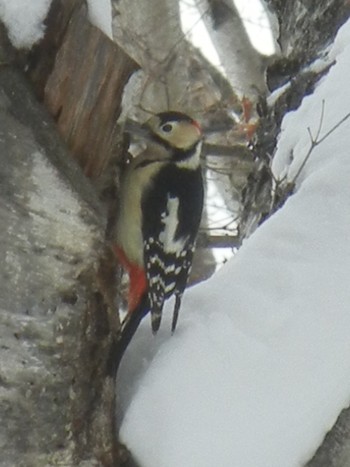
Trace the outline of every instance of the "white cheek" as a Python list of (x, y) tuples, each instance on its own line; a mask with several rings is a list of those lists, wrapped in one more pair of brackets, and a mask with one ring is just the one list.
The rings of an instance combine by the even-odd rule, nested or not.
[(178, 167), (186, 169), (193, 170), (197, 169), (200, 165), (200, 158), (202, 146), (202, 141), (200, 141), (197, 146), (195, 151), (192, 156), (182, 161), (175, 163)]

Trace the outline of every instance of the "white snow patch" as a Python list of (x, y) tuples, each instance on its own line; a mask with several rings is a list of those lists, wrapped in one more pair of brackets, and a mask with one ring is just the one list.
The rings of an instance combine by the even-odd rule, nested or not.
[(110, 0), (87, 0), (89, 13), (89, 17), (92, 24), (98, 28), (112, 40), (113, 40), (112, 25), (112, 8)]
[[(50, 239), (51, 243), (62, 247), (63, 250), (72, 252), (77, 255), (86, 256), (91, 249), (91, 235), (84, 222), (81, 216), (81, 204), (69, 186), (64, 183), (56, 169), (48, 163), (44, 155), (39, 152), (32, 153), (33, 164), (32, 175), (32, 181), (36, 188), (31, 194), (29, 201), (30, 215), (34, 222), (33, 229), (38, 228), (41, 232), (42, 237), (46, 231), (46, 238)], [(50, 222), (47, 220), (51, 217)]]
[(8, 31), (9, 37), (13, 45), (17, 48), (29, 48), (44, 36), (45, 28), (43, 23), (48, 13), (51, 2), (51, 0), (0, 0), (0, 19), (5, 25)]
[[(121, 426), (121, 438), (132, 451), (142, 467), (297, 467), (305, 464), (319, 445), (343, 408), (350, 403), (350, 289), (349, 285), (350, 269), (350, 182), (350, 120), (347, 120), (322, 143), (314, 149), (297, 182), (297, 191), (278, 212), (257, 230), (244, 244), (235, 257), (210, 280), (186, 292), (178, 332), (170, 339), (171, 306), (167, 311), (158, 340), (152, 340), (149, 319), (145, 319), (129, 349), (122, 367), (119, 382), (125, 416)], [(285, 117), (274, 166), (276, 176), (287, 173), (290, 178), (297, 172), (310, 146), (309, 126), (314, 136), (319, 125), (323, 100), (325, 106), (320, 138), (350, 110), (350, 94), (348, 90), (348, 72), (350, 68), (350, 21), (339, 32), (331, 54), (337, 61), (312, 95), (305, 98), (300, 108)]]
[[(0, 18), (7, 28), (10, 40), (16, 48), (30, 48), (44, 36), (45, 30), (44, 21), (48, 13), (51, 2), (51, 0), (0, 0)], [(110, 38), (113, 40), (112, 29), (112, 9), (110, 0), (87, 0), (89, 12), (90, 21)]]

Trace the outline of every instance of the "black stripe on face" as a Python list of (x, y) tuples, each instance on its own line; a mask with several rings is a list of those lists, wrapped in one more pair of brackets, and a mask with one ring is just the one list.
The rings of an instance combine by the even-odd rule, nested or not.
[(187, 122), (192, 124), (196, 123), (195, 122), (192, 118), (187, 115), (180, 112), (174, 111), (170, 111), (168, 112), (164, 112), (157, 114), (157, 116), (160, 120), (161, 125), (162, 125), (168, 122), (175, 121), (180, 121)]
[[(174, 148), (170, 143), (156, 134), (155, 133), (151, 133), (150, 135), (152, 140), (167, 149), (172, 156), (171, 156), (174, 162), (178, 161), (182, 161), (187, 159), (191, 157), (195, 151), (197, 146), (200, 142), (198, 140), (194, 145), (189, 148), (185, 149)], [(146, 165), (148, 164), (143, 164)]]

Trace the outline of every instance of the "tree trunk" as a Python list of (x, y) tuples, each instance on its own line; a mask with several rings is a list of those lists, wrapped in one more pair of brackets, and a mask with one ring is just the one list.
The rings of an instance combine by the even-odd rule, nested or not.
[[(29, 53), (14, 51), (8, 41), (4, 29), (0, 23), (0, 217), (1, 221), (0, 238), (3, 260), (0, 285), (0, 323), (2, 336), (0, 378), (1, 450), (0, 465), (34, 467), (55, 465), (78, 466), (107, 466), (130, 465), (126, 451), (118, 446), (115, 424), (115, 375), (110, 371), (109, 353), (119, 327), (119, 317), (117, 312), (115, 263), (105, 240), (108, 209), (97, 199), (100, 182), (107, 173), (110, 183), (106, 189), (115, 188), (110, 167), (123, 157), (122, 149), (116, 145), (120, 138), (116, 124), (123, 87), (137, 65), (88, 21), (85, 6), (82, 1), (54, 0), (47, 22), (47, 33), (43, 41)], [(48, 106), (58, 125), (61, 135), (44, 107), (38, 103), (38, 97)], [(29, 86), (19, 70), (22, 66), (33, 86)], [(73, 157), (92, 178), (93, 185), (85, 176)], [(74, 152), (68, 153), (63, 138)]]
[(265, 80), (265, 60), (252, 45), (241, 19), (236, 9), (232, 0), (199, 0), (197, 5), (215, 46), (228, 79), (232, 87), (240, 98), (244, 96), (248, 97), (252, 100), (257, 100), (259, 95), (265, 95), (267, 91)]
[(1, 432), (1, 465), (34, 467), (60, 464), (78, 465), (85, 460), (92, 465), (116, 465), (117, 451), (114, 423), (114, 382), (106, 369), (106, 360), (113, 333), (118, 326), (118, 316), (110, 306), (105, 289), (111, 291), (110, 276), (100, 265), (104, 250), (104, 215), (90, 185), (63, 146), (48, 115), (35, 100), (20, 74), (6, 67), (0, 71), (0, 106), (1, 228), (0, 233), (3, 262), (0, 281), (1, 373), (0, 413), (3, 421)]

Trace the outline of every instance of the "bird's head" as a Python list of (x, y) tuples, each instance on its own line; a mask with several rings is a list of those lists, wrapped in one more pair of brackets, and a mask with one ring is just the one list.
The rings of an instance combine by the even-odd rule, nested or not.
[(196, 146), (198, 142), (202, 139), (202, 132), (199, 123), (187, 115), (179, 112), (171, 111), (160, 113), (148, 120), (144, 126), (149, 131), (152, 138), (157, 142), (166, 146), (182, 151), (187, 151)]

